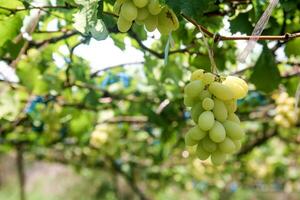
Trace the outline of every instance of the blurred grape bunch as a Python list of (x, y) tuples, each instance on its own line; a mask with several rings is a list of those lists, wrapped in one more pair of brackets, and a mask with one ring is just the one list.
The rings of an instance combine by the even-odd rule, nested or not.
[(295, 101), (296, 101), (294, 97), (289, 97), (288, 93), (284, 92), (276, 92), (278, 93), (274, 93), (272, 97), (275, 101), (276, 107), (275, 111), (275, 115), (274, 119), (275, 123), (284, 128), (290, 128), (294, 126), (298, 123), (300, 113), (298, 108), (295, 107)]
[[(114, 146), (113, 145), (109, 145), (110, 141), (113, 141), (114, 135), (114, 134), (117, 131), (114, 125), (102, 124), (100, 124), (96, 126), (90, 137), (90, 141), (89, 141), (91, 146), (98, 149), (102, 148), (105, 146), (110, 148)], [(108, 151), (110, 151), (109, 149)]]

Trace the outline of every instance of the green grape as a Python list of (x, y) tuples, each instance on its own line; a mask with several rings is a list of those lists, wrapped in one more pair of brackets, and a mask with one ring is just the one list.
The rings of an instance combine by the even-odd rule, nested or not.
[(198, 126), (196, 126), (194, 127), (190, 129), (188, 129), (190, 130), (186, 133), (190, 135), (189, 137), (191, 137), (191, 139), (199, 141), (200, 140), (205, 137), (207, 133), (206, 132), (201, 130)]
[(157, 15), (161, 12), (162, 8), (159, 2), (159, 0), (150, 0), (149, 5), (148, 3), (148, 8), (149, 12), (153, 15)]
[(134, 4), (130, 1), (126, 1), (122, 6), (121, 9), (120, 16), (127, 20), (128, 21), (132, 21), (136, 19), (137, 17), (138, 11)]
[(136, 7), (140, 8), (144, 7), (148, 4), (148, 0), (133, 0), (133, 4), (134, 3)]
[(199, 96), (200, 100), (204, 100), (206, 98), (211, 98), (212, 95), (211, 94), (208, 90), (203, 90), (200, 94)]
[(234, 98), (234, 96), (230, 88), (229, 87), (222, 84), (218, 82), (215, 82), (211, 83), (208, 89), (210, 92), (211, 93), (217, 97), (217, 98), (221, 100), (226, 101), (230, 100)]
[(205, 108), (203, 109), (208, 111), (213, 109), (214, 107), (214, 101), (210, 98), (205, 98), (202, 102), (202, 107)]
[(235, 82), (241, 86), (246, 92), (247, 94), (248, 90), (248, 86), (246, 82), (244, 80), (234, 76), (228, 76), (227, 75), (226, 80), (231, 80)]
[(122, 17), (120, 16), (118, 19), (117, 24), (118, 30), (121, 32), (127, 32), (130, 28), (132, 24), (132, 22), (128, 21)]
[(211, 162), (215, 165), (220, 165), (224, 163), (226, 159), (226, 154), (219, 151), (216, 151), (212, 153), (211, 156)]
[(196, 150), (196, 154), (199, 159), (202, 160), (206, 160), (210, 155), (210, 153), (204, 150), (202, 146), (200, 145), (198, 145)]
[(229, 113), (234, 113), (237, 109), (237, 105), (236, 100), (229, 100), (231, 101), (226, 101), (224, 102), (227, 109)]
[(193, 81), (186, 85), (184, 89), (184, 93), (188, 96), (193, 98), (199, 96), (203, 89), (204, 89), (204, 85), (201, 80), (197, 80)]
[(234, 143), (230, 138), (226, 137), (224, 141), (220, 143), (219, 144), (218, 146), (220, 150), (221, 151), (225, 153), (233, 153), (236, 149), (236, 147)]
[(198, 125), (202, 130), (206, 131), (210, 130), (213, 126), (215, 121), (214, 118), (214, 114), (210, 111), (204, 111), (204, 112), (200, 114), (198, 121)]
[(212, 141), (208, 138), (210, 137), (206, 137), (200, 141), (200, 143), (202, 147), (205, 151), (210, 152), (210, 153), (215, 151), (217, 149), (217, 145)]
[(241, 145), (242, 145), (240, 140), (232, 140), (235, 145), (235, 150), (236, 152), (240, 150), (241, 149)]
[(210, 130), (209, 132), (209, 136), (212, 141), (216, 143), (220, 143), (220, 142), (224, 141), (225, 137), (226, 139), (226, 134), (225, 129), (221, 123), (217, 121), (216, 120), (213, 126)]
[(191, 137), (191, 134), (186, 134), (185, 137), (185, 142), (186, 146), (193, 146), (197, 144), (198, 144), (199, 141), (195, 140), (194, 141)]
[(213, 113), (216, 119), (217, 120), (221, 122), (223, 122), (227, 119), (228, 113), (228, 112), (224, 103), (221, 101), (217, 99), (214, 99), (214, 102)]
[(191, 76), (191, 81), (196, 80), (202, 80), (203, 74), (204, 74), (204, 70), (203, 69), (199, 69), (195, 71), (194, 71)]
[(240, 124), (240, 120), (238, 116), (234, 113), (230, 113), (228, 116), (227, 120), (230, 121), (236, 122), (236, 123)]
[(241, 86), (237, 83), (234, 81), (226, 79), (226, 80), (222, 82), (222, 84), (228, 86), (232, 91), (234, 95), (234, 99), (240, 99), (246, 96), (247, 92), (247, 91), (244, 90), (242, 86)]
[(138, 14), (136, 20), (142, 21), (146, 19), (149, 15), (149, 13), (147, 9), (145, 8), (142, 8), (138, 9)]
[(173, 11), (169, 9), (166, 7), (165, 6), (158, 16), (158, 25), (157, 27), (161, 34), (168, 34), (172, 31), (178, 29), (179, 25), (178, 19), (177, 18)]
[(231, 139), (235, 140), (239, 140), (243, 138), (244, 134), (245, 134), (243, 130), (238, 123), (237, 123), (230, 121), (228, 121), (228, 120), (224, 122), (223, 125), (226, 131), (227, 137), (228, 135)]
[(205, 110), (202, 108), (202, 104), (200, 103), (198, 103), (194, 105), (191, 110), (191, 117), (196, 124), (198, 123), (198, 121), (200, 114)]
[(195, 104), (194, 99), (186, 95), (184, 97), (184, 105), (187, 107), (191, 107)]
[(173, 29), (169, 26), (166, 26), (160, 23), (159, 20), (161, 19), (158, 19), (158, 23), (157, 28), (161, 35), (168, 35), (172, 30)]
[(147, 31), (152, 32), (157, 28), (158, 20), (157, 16), (149, 15), (148, 16), (144, 21), (145, 27)]
[(119, 15), (121, 7), (125, 0), (117, 0), (114, 5), (113, 8), (113, 13), (117, 15)]
[(202, 79), (203, 83), (206, 85), (213, 83), (215, 79), (215, 75), (209, 72), (205, 73), (204, 72)]

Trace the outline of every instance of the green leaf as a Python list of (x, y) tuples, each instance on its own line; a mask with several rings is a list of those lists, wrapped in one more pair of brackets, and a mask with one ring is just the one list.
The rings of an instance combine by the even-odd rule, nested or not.
[(249, 16), (248, 13), (242, 13), (237, 16), (237, 17), (230, 21), (230, 29), (232, 33), (236, 33), (239, 32), (243, 33), (248, 34), (248, 35), (252, 33), (252, 29), (253, 29), (252, 25), (249, 20)]
[(300, 54), (300, 48), (299, 50), (300, 43), (300, 39), (298, 38), (296, 39), (295, 39), (291, 41), (290, 41), (286, 44), (285, 51), (286, 55), (290, 57), (291, 56), (299, 56)]
[(275, 89), (276, 89), (278, 85), (280, 82), (280, 73), (277, 67), (274, 55), (273, 55), (271, 50), (265, 45), (264, 46), (263, 51), (260, 56), (254, 67), (253, 72), (251, 75), (250, 80), (253, 84), (254, 83), (257, 89), (266, 92), (270, 92)]

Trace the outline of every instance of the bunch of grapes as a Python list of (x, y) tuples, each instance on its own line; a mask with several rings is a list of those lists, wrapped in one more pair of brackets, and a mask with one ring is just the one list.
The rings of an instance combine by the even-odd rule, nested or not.
[(187, 146), (196, 146), (196, 152), (198, 159), (205, 160), (210, 157), (213, 164), (218, 165), (222, 164), (226, 159), (227, 154), (231, 154), (239, 150), (241, 146), (241, 140), (245, 134), (240, 125), (240, 118), (234, 113), (237, 109), (237, 100), (245, 97), (248, 91), (248, 86), (245, 81), (237, 77), (231, 76), (223, 77), (217, 76), (213, 74), (200, 69), (194, 72), (191, 77), (191, 82), (185, 86), (184, 93), (184, 103), (187, 107), (191, 107), (191, 117), (196, 124), (195, 126), (188, 131), (185, 137), (185, 142)]
[(274, 100), (275, 98), (276, 110), (276, 115), (274, 119), (276, 123), (277, 124), (282, 127), (285, 128), (290, 128), (296, 125), (298, 121), (299, 111), (299, 110), (295, 108), (295, 101), (296, 101), (294, 97), (289, 97), (289, 95), (285, 92), (281, 92), (283, 93), (277, 93), (273, 95)]
[(159, 0), (117, 0), (114, 5), (114, 13), (119, 16), (118, 18), (117, 25), (120, 32), (127, 32), (131, 27), (134, 21), (135, 22), (140, 25), (145, 25), (146, 30), (150, 32), (154, 31), (157, 27), (160, 33), (164, 35), (176, 30), (179, 26), (178, 20), (175, 14), (171, 9), (166, 6), (162, 6), (159, 2)]

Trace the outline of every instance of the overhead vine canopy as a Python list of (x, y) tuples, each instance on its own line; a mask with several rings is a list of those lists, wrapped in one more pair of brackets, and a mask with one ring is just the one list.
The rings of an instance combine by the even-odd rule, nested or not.
[[(221, 190), (230, 190), (225, 186), (234, 182), (241, 187), (254, 187), (258, 179), (267, 185), (274, 182), (280, 184), (280, 191), (289, 186), (296, 189), (296, 181), (300, 176), (300, 172), (289, 173), (293, 169), (299, 167), (299, 124), (296, 107), (300, 70), (300, 0), (280, 0), (273, 12), (254, 50), (244, 63), (239, 63), (237, 57), (250, 37), (254, 27), (270, 2), (261, 0), (159, 0), (160, 5), (166, 6), (172, 14), (171, 19), (178, 19), (178, 27), (174, 25), (170, 34), (163, 34), (162, 27), (158, 31), (148, 32), (144, 25), (145, 21), (132, 23), (127, 31), (119, 32), (118, 15), (114, 10), (115, 0), (0, 0), (0, 94), (0, 151), (2, 155), (15, 149), (34, 158), (62, 163), (74, 166), (79, 169), (87, 168), (94, 169), (100, 168), (112, 176), (121, 176), (125, 179), (135, 195), (142, 199), (156, 199), (156, 195), (164, 193), (167, 188), (177, 187), (183, 192), (193, 188), (193, 195), (206, 194), (209, 199), (222, 198)], [(249, 84), (249, 94), (243, 99), (238, 100), (239, 109), (236, 114), (240, 116), (246, 135), (243, 139), (241, 149), (220, 167), (213, 166), (208, 162), (198, 160), (187, 151), (184, 144), (184, 136), (187, 130), (193, 126), (189, 110), (183, 105), (184, 87), (190, 80), (191, 72), (200, 69), (211, 72), (211, 61), (208, 56), (211, 50), (219, 75), (239, 75)], [(112, 40), (115, 46), (125, 52), (128, 43), (143, 54), (143, 61), (139, 63), (122, 63), (115, 66), (98, 66), (91, 69), (89, 61), (83, 58), (76, 50), (95, 41)], [(111, 190), (113, 190), (113, 181), (107, 181)], [(98, 53), (97, 59), (102, 60), (105, 56)], [(111, 55), (111, 60), (118, 60), (117, 56)], [(203, 37), (207, 40), (209, 48), (204, 43)], [(4, 68), (10, 70), (9, 74), (5, 73)], [(102, 48), (102, 42), (96, 42)]]

